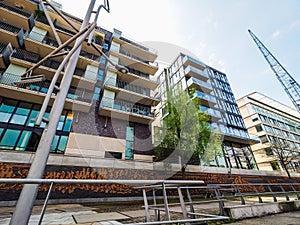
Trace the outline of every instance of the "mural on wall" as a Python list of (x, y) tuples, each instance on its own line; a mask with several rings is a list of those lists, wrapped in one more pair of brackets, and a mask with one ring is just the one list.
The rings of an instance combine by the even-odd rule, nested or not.
[[(44, 177), (44, 179), (84, 179), (123, 180), (125, 179), (130, 180), (160, 180), (165, 178), (168, 171), (159, 171), (135, 169), (100, 168), (61, 166), (47, 166)], [(53, 187), (52, 198), (76, 198), (109, 197), (132, 196), (142, 196), (140, 190), (134, 189), (130, 185), (119, 184), (55, 184)], [(288, 179), (283, 177), (268, 177), (243, 175), (208, 173), (193, 173), (189, 172), (184, 176), (189, 180), (203, 180), (205, 184), (231, 184), (268, 183), (273, 183), (288, 182)], [(18, 164), (0, 163), (0, 178), (26, 178), (30, 165), (28, 164)], [(0, 192), (1, 200), (16, 200), (18, 197), (22, 189), (22, 184), (0, 184)], [(44, 199), (49, 188), (49, 183), (40, 185), (38, 198)], [(239, 190), (242, 192), (246, 191), (255, 192), (255, 188), (251, 186), (240, 186)], [(170, 171), (170, 179), (182, 179), (182, 174), (178, 173), (172, 176)], [(264, 191), (264, 187), (260, 186), (256, 186), (257, 191)]]

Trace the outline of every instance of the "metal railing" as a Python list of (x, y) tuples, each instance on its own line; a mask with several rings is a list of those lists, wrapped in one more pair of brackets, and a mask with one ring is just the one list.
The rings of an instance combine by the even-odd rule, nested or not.
[[(11, 56), (11, 57), (34, 63), (36, 63), (43, 59), (43, 57), (42, 57), (38, 54), (21, 49), (15, 48), (17, 49), (14, 49), (13, 53)], [(57, 70), (60, 64), (60, 62), (54, 60), (50, 60), (48, 59), (41, 65), (52, 69), (53, 69)], [(80, 68), (76, 68), (73, 74), (81, 77), (85, 74), (85, 70)]]
[(2, 29), (10, 32), (15, 34), (20, 33), (18, 32), (22, 29), (21, 28), (5, 22), (1, 21), (0, 22), (0, 29)]
[(27, 12), (20, 8), (15, 8), (17, 7), (13, 5), (8, 3), (9, 2), (0, 1), (0, 7), (7, 9), (10, 11), (11, 11), (24, 16), (26, 17), (30, 17), (31, 15), (31, 13)]
[(0, 55), (4, 49), (5, 49), (7, 45), (0, 42)]
[[(172, 224), (195, 224), (199, 222), (226, 220), (230, 217), (224, 216), (227, 203), (234, 208), (233, 202), (236, 205), (242, 204), (243, 205), (260, 203), (270, 203), (270, 198), (266, 201), (266, 197), (272, 197), (272, 202), (278, 202), (279, 198), (289, 202), (292, 198), (300, 201), (300, 183), (258, 183), (236, 184), (211, 184), (205, 185), (203, 181), (175, 180), (123, 180), (71, 179), (30, 179), (8, 178), (0, 178), (0, 183), (9, 184), (49, 184), (48, 192), (40, 215), (39, 224), (41, 224), (51, 195), (52, 189), (55, 184), (111, 184), (119, 184), (131, 186), (134, 189), (141, 192), (143, 196), (145, 213), (145, 222), (133, 223), (137, 225)], [(201, 205), (213, 204), (220, 210), (211, 214), (201, 212)], [(170, 197), (178, 201), (169, 202)], [(154, 216), (151, 216), (150, 211), (154, 211)], [(252, 198), (257, 198), (256, 203)], [(161, 198), (163, 203), (158, 203)], [(240, 199), (240, 204), (236, 199)]]
[[(37, 32), (32, 31), (27, 35), (27, 39), (28, 38), (35, 41), (41, 40), (41, 42), (50, 46), (56, 47), (56, 49), (59, 45), (55, 39), (48, 36), (46, 36)], [(100, 56), (87, 52), (81, 49), (80, 56), (96, 61), (100, 61)], [(72, 48), (72, 46), (67, 46), (63, 49), (70, 51)]]
[(157, 50), (154, 49), (149, 47), (146, 47), (127, 37), (121, 36), (119, 39), (124, 41), (132, 45), (141, 49), (145, 51), (147, 51), (156, 55), (157, 54)]
[[(41, 93), (46, 94), (49, 88), (50, 84), (50, 82), (44, 81), (35, 81), (23, 83), (20, 75), (17, 75), (8, 73), (4, 73), (0, 75), (0, 84), (8, 85), (9, 86), (16, 87), (30, 91), (32, 91), (35, 93)], [(92, 100), (92, 92), (87, 91), (84, 89), (76, 88), (78, 89), (70, 89), (67, 98), (73, 100), (80, 101), (88, 103), (91, 103)], [(83, 97), (88, 93), (91, 97), (89, 98)], [(54, 91), (53, 93), (54, 95), (58, 92)]]
[(150, 89), (145, 88), (128, 83), (124, 81), (122, 81), (118, 79), (115, 82), (115, 84), (112, 84), (112, 82), (107, 82), (107, 85), (113, 86), (119, 88), (120, 88), (133, 92), (140, 94), (145, 95), (149, 97), (150, 97)]
[[(191, 184), (181, 182), (177, 183), (175, 180), (173, 184), (167, 184), (163, 183), (158, 185), (152, 185), (139, 187), (135, 189), (142, 189), (144, 203), (146, 223), (136, 223), (140, 225), (161, 224), (190, 224), (190, 222), (194, 222), (216, 220), (224, 220), (229, 218), (224, 216), (225, 212), (225, 203), (230, 200), (236, 201), (236, 197), (240, 199), (242, 205), (253, 204), (253, 197), (257, 198), (257, 203), (264, 203), (264, 198), (272, 195), (273, 202), (277, 202), (279, 197), (283, 196), (286, 201), (290, 201), (292, 197), (300, 201), (300, 183), (269, 183), (235, 184), (221, 184), (201, 185), (200, 182), (190, 185)], [(195, 206), (198, 206), (202, 204), (209, 204), (214, 203), (218, 204), (219, 211), (217, 215), (204, 214), (197, 211)], [(174, 193), (178, 194), (179, 203), (169, 203), (167, 192), (172, 193), (169, 197), (174, 197)], [(163, 195), (163, 204), (157, 204), (157, 194), (158, 190)], [(181, 214), (183, 219), (172, 220), (171, 214)], [(154, 211), (154, 222), (150, 215), (150, 210)], [(164, 213), (165, 220), (161, 221), (161, 212)], [(153, 204), (149, 205), (149, 196), (152, 200)], [(181, 210), (175, 209), (173, 208), (180, 206)], [(184, 199), (184, 192), (187, 200)], [(251, 198), (248, 202), (247, 197)], [(190, 210), (186, 210), (188, 206)]]
[(145, 116), (154, 117), (154, 115), (155, 114), (151, 113), (150, 107), (143, 106), (135, 104), (134, 103), (118, 99), (114, 99), (105, 97), (103, 97), (101, 102), (100, 107), (106, 107), (122, 111)]

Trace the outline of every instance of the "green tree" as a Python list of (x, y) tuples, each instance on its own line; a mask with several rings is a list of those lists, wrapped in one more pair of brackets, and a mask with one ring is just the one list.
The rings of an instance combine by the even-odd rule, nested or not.
[(271, 151), (271, 155), (274, 155), (274, 158), (279, 161), (284, 170), (287, 174), (290, 180), (292, 178), (289, 169), (290, 165), (289, 167), (290, 162), (295, 160), (299, 161), (300, 157), (300, 152), (296, 149), (294, 149), (292, 148), (281, 139), (277, 137), (274, 137), (274, 140), (270, 147), (272, 152)]
[(189, 162), (208, 165), (211, 160), (220, 155), (221, 145), (220, 135), (211, 131), (209, 123), (210, 118), (206, 113), (202, 113), (199, 108), (199, 102), (197, 98), (191, 98), (193, 92), (189, 93), (185, 91), (172, 91), (167, 92), (168, 97), (164, 108), (163, 123), (161, 128), (155, 132), (155, 140), (156, 144), (155, 153), (157, 157), (164, 160), (164, 162), (174, 162), (175, 160), (179, 161), (184, 180), (186, 167)]

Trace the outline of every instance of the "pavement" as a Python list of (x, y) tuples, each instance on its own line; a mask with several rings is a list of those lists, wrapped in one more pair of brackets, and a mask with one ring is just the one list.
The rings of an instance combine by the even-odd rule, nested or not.
[[(84, 206), (80, 204), (64, 204), (60, 205), (48, 205), (42, 224), (47, 225), (66, 225), (70, 224), (91, 225), (117, 225), (121, 224), (131, 222), (138, 218), (142, 221), (145, 215), (145, 211), (143, 209), (139, 210), (122, 210), (122, 211), (99, 213), (96, 207)], [(251, 225), (255, 224), (260, 225), (300, 225), (300, 211), (279, 214), (257, 218), (243, 220), (230, 223), (236, 225)], [(8, 225), (14, 208), (12, 207), (0, 207), (0, 225)], [(41, 206), (35, 206), (33, 209), (33, 213), (29, 222), (29, 225), (37, 225), (40, 217)], [(203, 212), (212, 211), (216, 211), (219, 205), (215, 203), (210, 203), (208, 204), (204, 204), (195, 208), (195, 210), (200, 210)], [(175, 207), (171, 209), (177, 210)]]

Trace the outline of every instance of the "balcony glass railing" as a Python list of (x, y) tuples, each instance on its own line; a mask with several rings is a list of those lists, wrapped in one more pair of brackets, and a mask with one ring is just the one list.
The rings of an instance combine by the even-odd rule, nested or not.
[[(6, 85), (14, 87), (16, 87), (28, 90), (46, 94), (48, 90), (50, 85), (50, 81), (35, 81), (33, 80), (32, 82), (28, 81), (25, 83), (26, 82), (21, 82), (21, 77), (22, 76), (8, 73), (3, 73), (0, 77), (0, 83)], [(90, 103), (92, 101), (92, 97), (84, 97), (87, 96), (92, 96), (93, 93), (85, 90), (85, 89), (74, 88), (70, 88), (67, 97), (69, 99)], [(53, 94), (57, 93), (54, 89)]]
[(207, 72), (204, 71), (189, 65), (190, 66), (186, 67), (185, 72), (187, 74), (190, 72), (195, 73), (201, 76), (207, 78), (205, 79), (209, 79), (209, 77), (207, 73)]
[(17, 34), (20, 32), (21, 28), (18, 27), (2, 21), (0, 21), (0, 29), (2, 29), (8, 31), (12, 33)]
[(219, 118), (221, 118), (221, 113), (218, 111), (207, 107), (200, 105), (202, 106), (199, 106), (200, 111), (206, 113), (211, 116)]
[(0, 2), (0, 7), (4, 8), (12, 12), (14, 12), (18, 14), (22, 15), (26, 17), (30, 17), (31, 15), (31, 13), (27, 12), (20, 7), (17, 8), (17, 7), (7, 2), (1, 1)]
[(101, 102), (100, 107), (106, 107), (111, 108), (122, 111), (134, 114), (152, 117), (154, 117), (154, 114), (150, 112), (150, 107), (143, 106), (138, 104), (134, 104), (134, 103), (118, 99), (114, 99), (105, 97), (103, 97)]
[(107, 82), (108, 85), (114, 86), (120, 88), (133, 92), (140, 94), (145, 95), (149, 97), (150, 97), (150, 89), (144, 88), (139, 86), (133, 85), (124, 81), (118, 80), (117, 79), (114, 85), (111, 83), (113, 82)]
[(216, 98), (214, 96), (207, 94), (204, 93), (198, 90), (196, 90), (193, 95), (194, 97), (198, 97), (204, 100), (206, 100), (210, 102), (216, 103)]
[(189, 87), (194, 84), (198, 86), (207, 88), (208, 89), (212, 90), (212, 86), (211, 85), (208, 81), (206, 82), (203, 81), (193, 77), (191, 77), (187, 82), (187, 84)]
[(189, 61), (190, 61), (204, 68), (207, 66), (202, 62), (193, 58), (189, 56), (185, 56), (183, 60), (184, 62)]

